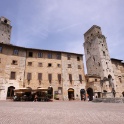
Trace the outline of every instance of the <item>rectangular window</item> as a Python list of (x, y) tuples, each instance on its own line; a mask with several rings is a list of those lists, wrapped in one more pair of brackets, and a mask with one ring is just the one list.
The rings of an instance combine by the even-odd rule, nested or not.
[(33, 57), (33, 52), (29, 52), (28, 55), (28, 57)]
[(77, 61), (80, 61), (80, 57), (78, 55), (77, 57)]
[(82, 75), (79, 75), (79, 80), (81, 84), (82, 82)]
[(42, 73), (38, 73), (38, 80), (42, 80)]
[(61, 82), (61, 74), (58, 74), (58, 80), (60, 84)]
[(60, 60), (61, 60), (61, 53), (57, 53), (56, 58)]
[(53, 65), (50, 63), (48, 63), (48, 67), (51, 67)]
[(17, 60), (12, 60), (12, 65), (17, 65)]
[(28, 62), (28, 66), (32, 66), (32, 62)]
[(70, 60), (71, 59), (71, 55), (69, 54), (67, 54), (67, 60)]
[(15, 81), (16, 77), (16, 72), (11, 72), (10, 77), (10, 79), (14, 79)]
[(119, 80), (121, 84), (122, 82), (122, 81), (120, 77)]
[(14, 49), (13, 53), (14, 55), (18, 55), (18, 52), (20, 52), (16, 49)]
[(72, 74), (69, 74), (69, 80), (71, 84), (72, 82)]
[(52, 53), (48, 53), (48, 58), (51, 59), (52, 59)]
[(50, 84), (52, 80), (52, 74), (48, 74), (48, 79)]
[(42, 63), (38, 63), (38, 67), (42, 67), (43, 66)]
[(1, 57), (0, 59), (0, 64), (1, 62)]
[(2, 53), (2, 47), (0, 45), (0, 53)]
[(81, 69), (81, 65), (78, 65), (78, 69)]
[(71, 64), (68, 64), (68, 68), (71, 68)]
[(38, 53), (38, 58), (42, 58), (43, 57), (43, 53), (41, 52)]
[(32, 78), (32, 74), (31, 73), (27, 73), (27, 79), (29, 82)]
[(103, 56), (106, 56), (105, 51), (103, 51)]

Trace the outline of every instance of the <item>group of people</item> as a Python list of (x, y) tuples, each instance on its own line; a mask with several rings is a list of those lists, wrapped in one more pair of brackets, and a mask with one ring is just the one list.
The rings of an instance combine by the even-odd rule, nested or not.
[(90, 101), (94, 99), (94, 95), (91, 99), (90, 96), (87, 94), (82, 94), (82, 99), (80, 100), (85, 101), (87, 101), (85, 100)]

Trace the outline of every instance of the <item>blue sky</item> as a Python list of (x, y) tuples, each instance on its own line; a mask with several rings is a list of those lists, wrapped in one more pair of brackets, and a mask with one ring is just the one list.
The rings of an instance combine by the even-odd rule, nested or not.
[(79, 53), (84, 54), (83, 46), (84, 38), (83, 34), (94, 24), (100, 26), (102, 29), (103, 34), (107, 37), (107, 40), (109, 51), (111, 58), (115, 58), (124, 60), (124, 6), (124, 0), (0, 0), (0, 16), (4, 16), (11, 20), (11, 25), (13, 26), (11, 38), (11, 44), (27, 47), (43, 49), (55, 50), (71, 52)]

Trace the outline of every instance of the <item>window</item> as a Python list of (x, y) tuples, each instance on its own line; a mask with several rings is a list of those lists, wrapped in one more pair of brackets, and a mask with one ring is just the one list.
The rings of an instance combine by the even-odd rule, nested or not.
[(71, 64), (68, 64), (68, 68), (71, 68)]
[(50, 84), (52, 80), (52, 74), (48, 74), (48, 79)]
[(82, 75), (79, 75), (79, 80), (81, 84), (82, 82)]
[(29, 82), (32, 78), (32, 74), (31, 73), (27, 73), (27, 79)]
[(18, 52), (20, 52), (16, 49), (14, 49), (13, 53), (14, 55), (18, 55)]
[(58, 65), (56, 66), (60, 68), (62, 66), (60, 64), (56, 64)]
[(69, 54), (67, 54), (67, 60), (70, 60), (71, 59), (71, 55)]
[(69, 80), (72, 84), (72, 74), (69, 74)]
[(32, 66), (32, 62), (28, 62), (28, 66)]
[(97, 82), (97, 79), (95, 79), (95, 82)]
[(33, 57), (33, 52), (29, 52), (28, 57)]
[(87, 50), (87, 54), (89, 54), (90, 53), (88, 48)]
[(42, 73), (38, 73), (38, 80), (42, 80)]
[(48, 63), (48, 67), (51, 67), (53, 65), (50, 63)]
[(78, 61), (80, 61), (80, 57), (78, 55), (77, 60)]
[(0, 64), (1, 62), (1, 57), (0, 59)]
[(38, 58), (42, 58), (43, 57), (43, 53), (41, 52), (38, 53)]
[(42, 63), (38, 63), (38, 67), (42, 67), (43, 66)]
[(2, 53), (2, 47), (0, 45), (0, 53)]
[(57, 53), (56, 58), (60, 60), (61, 60), (61, 53)]
[(78, 69), (81, 69), (81, 65), (78, 65)]
[(48, 53), (48, 58), (51, 59), (52, 59), (52, 54), (50, 53)]
[(58, 80), (60, 84), (61, 82), (61, 74), (58, 74)]
[(119, 80), (121, 84), (122, 82), (122, 81), (120, 77)]
[(103, 51), (103, 56), (106, 56), (105, 51)]
[(16, 79), (16, 72), (11, 72), (10, 79)]
[(17, 60), (12, 60), (12, 65), (17, 65)]

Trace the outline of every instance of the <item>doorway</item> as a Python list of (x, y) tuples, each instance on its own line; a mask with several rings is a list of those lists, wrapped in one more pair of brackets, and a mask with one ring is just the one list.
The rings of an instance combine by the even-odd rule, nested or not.
[(14, 91), (15, 87), (11, 86), (9, 87), (8, 88), (7, 95), (7, 99), (11, 99), (14, 95)]
[(80, 92), (81, 101), (82, 100), (86, 100), (86, 94), (85, 89), (81, 89)]
[(88, 88), (87, 91), (89, 97), (89, 101), (92, 101), (93, 99), (93, 89), (92, 88)]
[(74, 89), (70, 88), (68, 90), (68, 99), (70, 100), (74, 100)]

